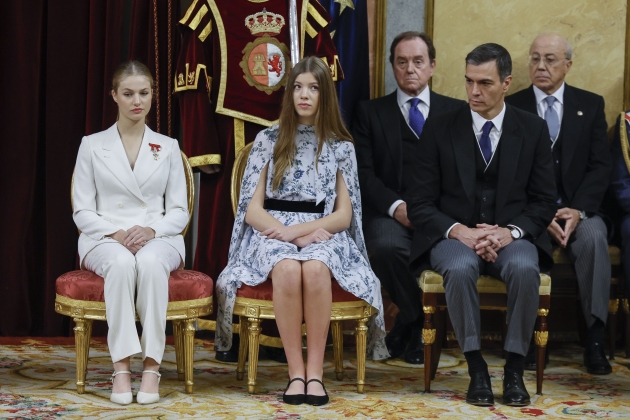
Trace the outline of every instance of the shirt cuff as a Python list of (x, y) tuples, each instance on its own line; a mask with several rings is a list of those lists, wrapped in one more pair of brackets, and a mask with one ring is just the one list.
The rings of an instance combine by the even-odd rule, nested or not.
[(402, 200), (396, 200), (390, 207), (388, 210), (388, 215), (393, 218), (394, 216), (395, 209), (401, 204), (406, 202)]
[(449, 239), (449, 235), (451, 230), (457, 225), (461, 223), (454, 223), (446, 232), (444, 236), (445, 239)]

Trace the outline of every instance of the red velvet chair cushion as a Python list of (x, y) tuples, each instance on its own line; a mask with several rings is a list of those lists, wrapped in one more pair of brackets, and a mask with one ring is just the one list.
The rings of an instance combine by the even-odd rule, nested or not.
[[(78, 270), (66, 273), (58, 278), (56, 282), (56, 293), (62, 296), (77, 300), (104, 302), (104, 279), (91, 271), (81, 270)], [(213, 280), (208, 276), (200, 272), (189, 270), (177, 270), (172, 272), (169, 281), (169, 302), (191, 300), (205, 298), (212, 296), (213, 288)]]
[[(248, 286), (244, 284), (237, 290), (237, 297), (271, 301), (273, 300), (273, 288), (271, 279), (267, 279), (269, 280), (257, 286)], [(332, 300), (334, 303), (359, 301), (361, 299), (348, 292), (341, 288), (337, 281), (333, 279), (332, 282)]]

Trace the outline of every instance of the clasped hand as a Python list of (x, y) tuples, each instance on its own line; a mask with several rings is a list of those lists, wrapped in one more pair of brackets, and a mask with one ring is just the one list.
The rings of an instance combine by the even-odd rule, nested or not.
[(475, 228), (469, 228), (460, 224), (453, 228), (449, 237), (460, 240), (464, 244), (472, 249), (484, 260), (488, 262), (495, 262), (497, 258), (499, 250), (513, 241), (510, 230), (506, 228), (502, 228), (497, 225), (477, 224)]
[[(548, 232), (562, 248), (566, 248), (569, 240), (573, 232), (580, 221), (580, 218), (578, 210), (569, 208), (560, 208), (557, 212), (553, 220), (547, 229)], [(564, 220), (564, 230), (557, 221), (560, 220)]]
[(120, 243), (128, 249), (134, 255), (151, 239), (155, 238), (155, 231), (149, 227), (141, 227), (136, 225), (126, 231), (121, 229), (111, 236), (112, 238)]
[(325, 241), (331, 239), (333, 235), (324, 229), (319, 228), (308, 234), (301, 236), (296, 236), (300, 233), (296, 232), (295, 226), (278, 226), (267, 229), (259, 234), (270, 239), (275, 239), (292, 243), (301, 248), (305, 247), (312, 243)]

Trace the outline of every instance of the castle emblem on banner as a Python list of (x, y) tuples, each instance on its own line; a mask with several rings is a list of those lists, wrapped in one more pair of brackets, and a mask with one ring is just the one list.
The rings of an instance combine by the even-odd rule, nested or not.
[(244, 55), (240, 65), (243, 70), (245, 79), (249, 85), (270, 94), (286, 84), (288, 70), (291, 66), (289, 49), (286, 45), (278, 41), (274, 36), (279, 35), (285, 23), (284, 16), (263, 10), (245, 18), (245, 25), (257, 39), (253, 42), (248, 43), (242, 51)]

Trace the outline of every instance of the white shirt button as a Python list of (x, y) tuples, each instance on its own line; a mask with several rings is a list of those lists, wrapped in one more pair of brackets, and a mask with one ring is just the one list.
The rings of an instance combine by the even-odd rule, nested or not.
[(146, 203), (142, 203), (141, 206), (142, 208), (146, 208), (147, 207)]
[(118, 203), (117, 206), (118, 208), (122, 208), (123, 207), (122, 203)]

